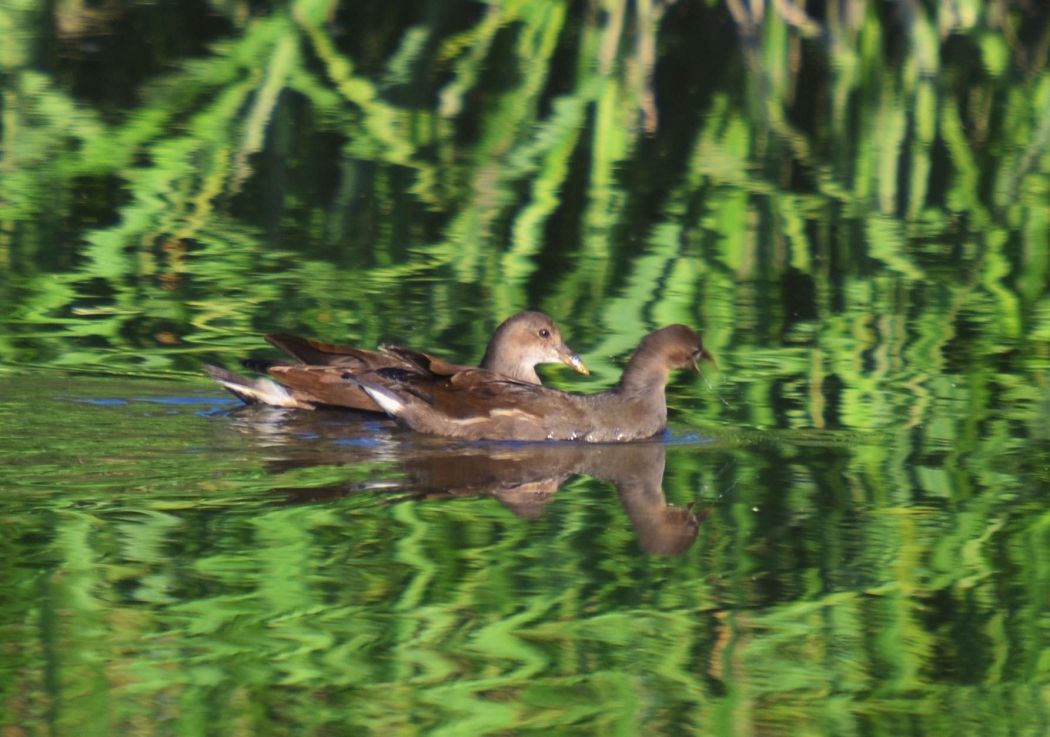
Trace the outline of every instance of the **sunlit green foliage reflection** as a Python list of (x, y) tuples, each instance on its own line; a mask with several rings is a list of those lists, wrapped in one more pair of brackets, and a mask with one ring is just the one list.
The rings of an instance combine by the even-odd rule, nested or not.
[[(94, 3), (3, 0), (0, 24), (0, 367), (14, 382), (1, 403), (4, 552), (0, 723), (7, 729), (93, 733), (300, 733), (453, 734), (863, 734), (1044, 735), (1050, 716), (1047, 610), (1050, 587), (1050, 209), (1050, 11), (1033, 2), (805, 2), (527, 1)], [(181, 411), (162, 434), (147, 420), (122, 428), (104, 411), (23, 405), (35, 370), (162, 377), (205, 393), (199, 366), (264, 352), (261, 333), (282, 329), (342, 342), (406, 341), (477, 359), (494, 324), (526, 306), (551, 312), (597, 376), (587, 389), (614, 383), (625, 355), (647, 329), (679, 320), (700, 329), (719, 366), (669, 389), (676, 434), (715, 436), (713, 447), (671, 452), (664, 486), (672, 500), (711, 507), (694, 548), (675, 560), (642, 557), (605, 487), (590, 479), (569, 482), (580, 495), (527, 526), (496, 504), (384, 505), (369, 497), (303, 506), (273, 504), (272, 488), (357, 483), (377, 473), (372, 461), (274, 474), (255, 452), (265, 437), (204, 457), (216, 420)], [(549, 382), (578, 389), (579, 381), (551, 372)]]

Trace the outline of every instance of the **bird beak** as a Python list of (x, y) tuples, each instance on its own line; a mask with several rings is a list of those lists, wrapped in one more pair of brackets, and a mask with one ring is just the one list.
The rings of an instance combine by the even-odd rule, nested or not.
[(588, 375), (591, 373), (584, 364), (580, 356), (563, 343), (559, 350), (560, 357), (563, 363), (571, 367), (576, 371), (584, 375)]
[(694, 369), (698, 374), (701, 373), (700, 363), (703, 362), (710, 363), (717, 371), (717, 364), (713, 356), (702, 347), (701, 347), (693, 357), (692, 364)]

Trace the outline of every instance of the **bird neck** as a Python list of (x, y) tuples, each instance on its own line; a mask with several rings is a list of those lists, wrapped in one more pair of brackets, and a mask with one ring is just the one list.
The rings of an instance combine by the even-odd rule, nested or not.
[(505, 375), (518, 381), (534, 384), (541, 384), (541, 380), (533, 366), (527, 366), (517, 364), (509, 366), (490, 369)]
[(481, 368), (499, 373), (520, 381), (536, 384), (542, 383), (536, 372), (534, 366), (522, 361), (521, 356), (513, 356), (507, 351), (490, 346), (486, 352), (480, 364)]
[(666, 386), (669, 380), (670, 370), (658, 357), (642, 352), (638, 352), (632, 357), (624, 371), (620, 381), (616, 388), (617, 393), (631, 395), (650, 394), (662, 400)]

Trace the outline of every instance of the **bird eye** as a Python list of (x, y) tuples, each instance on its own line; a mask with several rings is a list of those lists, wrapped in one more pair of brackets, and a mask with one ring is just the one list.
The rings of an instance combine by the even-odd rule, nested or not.
[(544, 328), (538, 331), (540, 332), (538, 333), (541, 337), (545, 339), (550, 337), (550, 332), (548, 329)]

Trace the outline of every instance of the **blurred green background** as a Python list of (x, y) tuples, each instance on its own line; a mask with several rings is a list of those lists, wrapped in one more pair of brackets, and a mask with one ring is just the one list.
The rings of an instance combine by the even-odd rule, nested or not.
[[(0, 547), (0, 721), (6, 734), (557, 734), (1042, 735), (1050, 726), (1050, 10), (1034, 0), (752, 0), (262, 1), (0, 0)], [(699, 329), (719, 368), (669, 387), (673, 435), (663, 487), (672, 503), (707, 510), (694, 547), (675, 559), (645, 557), (606, 485), (578, 476), (531, 525), (494, 501), (389, 504), (368, 494), (286, 505), (274, 491), (338, 488), (379, 477), (406, 458), (401, 434), (381, 423), (348, 432), (337, 418), (242, 420), (201, 375), (200, 364), (270, 354), (260, 335), (278, 330), (367, 345), (394, 340), (475, 361), (498, 322), (525, 307), (549, 311), (595, 373), (590, 381), (548, 370), (549, 383), (588, 392), (611, 384), (642, 333), (673, 321)]]

